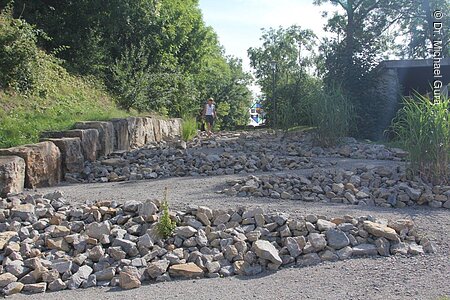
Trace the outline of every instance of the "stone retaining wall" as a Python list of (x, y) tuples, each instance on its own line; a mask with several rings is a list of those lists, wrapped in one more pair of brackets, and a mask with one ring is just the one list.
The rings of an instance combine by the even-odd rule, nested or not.
[(330, 218), (324, 216), (308, 215), (294, 219), (283, 213), (266, 213), (260, 208), (246, 209), (213, 210), (207, 207), (191, 207), (183, 211), (169, 213), (178, 226), (167, 240), (160, 237), (157, 230), (160, 213), (159, 201), (147, 202), (130, 201), (120, 204), (114, 201), (104, 201), (82, 205), (72, 206), (64, 198), (60, 191), (44, 195), (29, 195), (0, 200), (0, 256), (3, 261), (0, 271), (0, 290), (5, 296), (20, 292), (32, 293), (99, 286), (119, 286), (124, 289), (139, 288), (142, 282), (157, 282), (180, 278), (216, 277), (238, 275), (256, 275), (267, 270), (277, 270), (281, 267), (297, 266), (302, 267), (329, 261), (335, 261), (364, 256), (421, 255), (435, 251), (434, 245), (426, 238), (421, 237), (414, 227), (413, 221), (407, 219), (393, 220), (379, 220), (366, 216), (356, 218), (349, 216)]
[(115, 151), (126, 151), (143, 146), (153, 141), (169, 140), (179, 136), (181, 131), (181, 119), (165, 119), (153, 117), (130, 117), (125, 119), (115, 119), (110, 122), (91, 121), (85, 122), (79, 122), (74, 125), (76, 129), (58, 132), (44, 132), (40, 143), (4, 149), (0, 149), (0, 172), (0, 195), (4, 196), (9, 193), (20, 193), (24, 187), (29, 188), (52, 186), (57, 185), (65, 174), (79, 173), (83, 170), (85, 161), (94, 161), (99, 157), (108, 155)]

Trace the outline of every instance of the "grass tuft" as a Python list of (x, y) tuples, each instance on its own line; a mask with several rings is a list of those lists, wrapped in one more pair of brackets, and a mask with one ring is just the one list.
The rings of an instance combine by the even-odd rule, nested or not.
[(317, 99), (311, 103), (311, 117), (312, 124), (316, 127), (315, 134), (315, 143), (321, 146), (328, 147), (336, 145), (341, 139), (349, 134), (350, 127), (353, 120), (353, 108), (350, 102), (339, 87), (334, 87), (322, 90), (318, 95)]
[(449, 98), (444, 97), (438, 102), (434, 103), (427, 97), (416, 94), (413, 97), (404, 99), (404, 105), (393, 122), (393, 129), (398, 139), (409, 153), (410, 170), (412, 176), (418, 176), (427, 182), (434, 184), (445, 184), (449, 183), (449, 172), (448, 168), (450, 153), (450, 122), (449, 111), (450, 103)]
[(182, 139), (185, 141), (189, 141), (193, 139), (196, 136), (197, 132), (197, 123), (195, 118), (193, 117), (185, 117), (184, 119), (183, 117), (182, 128)]
[(64, 76), (56, 80), (45, 96), (33, 94), (31, 95), (24, 95), (16, 93), (0, 91), (0, 148), (10, 147), (20, 145), (34, 143), (39, 141), (40, 132), (51, 130), (63, 130), (71, 128), (77, 121), (94, 120), (107, 120), (118, 117), (124, 117), (129, 114), (117, 108), (114, 101), (104, 90), (101, 85), (93, 82), (89, 82), (85, 79), (71, 76), (64, 72)]

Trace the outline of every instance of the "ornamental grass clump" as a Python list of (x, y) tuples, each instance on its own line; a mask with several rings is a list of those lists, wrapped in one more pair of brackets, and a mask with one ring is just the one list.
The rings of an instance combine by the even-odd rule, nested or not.
[(173, 233), (176, 227), (176, 222), (174, 221), (170, 218), (168, 201), (167, 200), (168, 190), (166, 186), (164, 194), (164, 200), (161, 205), (162, 214), (158, 223), (157, 224), (157, 228), (158, 234), (164, 238), (166, 238), (170, 237)]
[(339, 87), (333, 87), (329, 89), (323, 90), (317, 95), (317, 99), (311, 103), (311, 118), (312, 124), (316, 127), (315, 134), (315, 143), (321, 146), (328, 147), (336, 145), (344, 137), (348, 136), (353, 120), (353, 107), (350, 101)]
[(189, 141), (193, 139), (196, 136), (197, 132), (197, 123), (195, 118), (193, 117), (187, 117), (183, 119), (182, 126), (182, 139), (185, 141)]
[(447, 184), (450, 182), (449, 178), (450, 136), (450, 118), (449, 116), (450, 102), (448, 97), (442, 97), (439, 101), (433, 102), (429, 98), (415, 93), (412, 97), (404, 99), (404, 105), (393, 122), (393, 129), (398, 139), (404, 147), (409, 153), (409, 174), (412, 176), (418, 176), (427, 183), (436, 184)]

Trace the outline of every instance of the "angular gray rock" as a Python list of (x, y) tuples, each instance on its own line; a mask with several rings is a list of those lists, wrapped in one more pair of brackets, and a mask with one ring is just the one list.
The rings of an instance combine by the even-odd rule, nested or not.
[(179, 236), (186, 239), (187, 238), (189, 238), (193, 236), (197, 233), (197, 230), (194, 228), (190, 226), (180, 226), (175, 229), (175, 235)]
[(24, 188), (25, 178), (25, 161), (21, 157), (15, 156), (7, 156), (1, 157), (0, 155), (0, 197), (6, 197), (7, 193), (17, 194), (22, 192)]
[(109, 221), (105, 221), (100, 223), (96, 222), (91, 223), (86, 226), (86, 231), (85, 231), (88, 236), (96, 239), (99, 240), (101, 239), (103, 235), (110, 235), (111, 229), (111, 224)]
[(66, 289), (67, 287), (66, 283), (59, 278), (48, 284), (48, 289), (51, 291), (58, 291)]
[(167, 260), (158, 260), (160, 261), (153, 262), (148, 264), (147, 267), (146, 271), (150, 278), (156, 278), (164, 274), (167, 270), (169, 266), (170, 262)]
[(84, 265), (79, 268), (77, 272), (71, 276), (67, 283), (68, 290), (69, 289), (76, 289), (80, 287), (84, 280), (87, 280), (93, 271), (93, 269), (86, 265)]
[(317, 252), (325, 248), (327, 244), (327, 242), (324, 236), (324, 235), (316, 233), (310, 233), (308, 237), (308, 240)]
[(299, 256), (300, 255), (302, 251), (300, 248), (300, 246), (296, 239), (292, 237), (287, 237), (286, 240), (286, 246), (291, 256), (295, 258)]
[(339, 230), (333, 229), (331, 229), (326, 231), (325, 235), (329, 246), (337, 250), (341, 249), (349, 245), (350, 244), (350, 240), (349, 239), (345, 233)]
[(97, 281), (109, 281), (115, 276), (116, 272), (116, 268), (112, 267), (109, 267), (94, 273), (95, 276)]
[(257, 240), (253, 245), (253, 250), (256, 254), (259, 257), (270, 261), (275, 264), (280, 265), (282, 264), (282, 261), (280, 257), (277, 249), (269, 242), (265, 240)]
[(385, 238), (382, 237), (375, 240), (375, 244), (377, 248), (378, 254), (382, 256), (389, 256), (390, 254), (390, 242)]
[(336, 228), (336, 224), (333, 223), (329, 221), (321, 219), (320, 219), (318, 220), (317, 221), (317, 228), (321, 231), (327, 231), (327, 230)]
[(353, 247), (352, 255), (355, 256), (373, 256), (378, 254), (378, 251), (376, 246), (372, 244), (361, 244)]

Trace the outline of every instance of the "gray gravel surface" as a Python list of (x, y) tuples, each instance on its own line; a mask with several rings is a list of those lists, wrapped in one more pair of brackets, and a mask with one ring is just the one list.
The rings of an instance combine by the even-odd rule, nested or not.
[[(172, 209), (180, 209), (187, 205), (204, 205), (214, 208), (231, 208), (239, 206), (253, 207), (259, 206), (268, 211), (288, 212), (291, 216), (310, 214), (318, 214), (334, 217), (346, 215), (358, 216), (367, 215), (388, 219), (411, 218), (415, 223), (418, 230), (435, 242), (438, 250), (436, 254), (416, 257), (361, 258), (322, 264), (313, 267), (283, 269), (275, 273), (265, 273), (256, 277), (239, 277), (212, 279), (185, 280), (145, 285), (139, 289), (126, 291), (108, 288), (90, 288), (85, 290), (67, 291), (37, 295), (18, 295), (15, 299), (175, 299), (413, 299), (432, 299), (441, 300), (445, 296), (450, 297), (450, 210), (425, 207), (409, 207), (401, 209), (355, 206), (348, 205), (273, 199), (256, 197), (252, 198), (233, 197), (214, 193), (225, 186), (226, 180), (244, 177), (248, 175), (170, 178), (157, 180), (98, 184), (70, 185), (37, 190), (40, 192), (48, 192), (56, 189), (64, 192), (67, 199), (74, 203), (89, 200), (101, 200), (108, 199), (120, 201), (131, 200), (162, 199), (164, 187), (169, 187), (169, 203)], [(362, 161), (348, 161), (339, 161), (338, 165), (350, 167)], [(311, 170), (300, 170), (296, 173), (307, 173)], [(379, 163), (367, 161), (363, 163)], [(394, 162), (383, 162), (389, 164)]]

